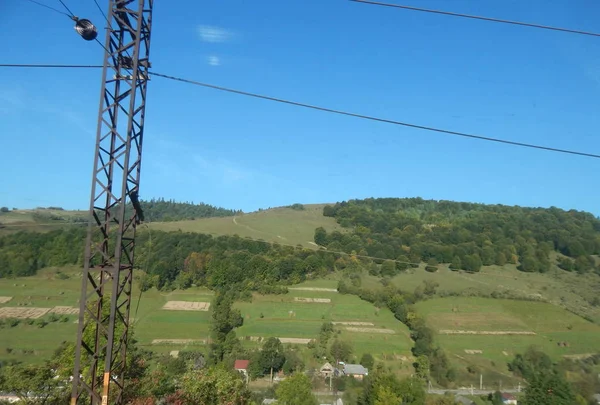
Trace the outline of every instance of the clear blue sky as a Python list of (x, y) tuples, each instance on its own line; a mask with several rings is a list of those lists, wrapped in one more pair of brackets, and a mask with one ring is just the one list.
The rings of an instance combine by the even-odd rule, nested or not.
[[(151, 58), (155, 71), (250, 91), (377, 116), (513, 140), (600, 153), (600, 38), (589, 37), (352, 3), (343, 0), (189, 1), (155, 1)], [(574, 208), (600, 214), (599, 160), (517, 148), (300, 109), (155, 78), (149, 83), (141, 198), (162, 197), (250, 210), (294, 203), (332, 202), (365, 197), (415, 197), (517, 205)], [(58, 205), (67, 208), (88, 207), (101, 71), (97, 70), (26, 70), (0, 69), (0, 205), (23, 207)], [(0, 1), (1, 63), (54, 63), (101, 64), (103, 49), (78, 37), (67, 18), (23, 0)], [(596, 31), (600, 31), (600, 3), (593, 0), (406, 0), (405, 4)], [(75, 13), (105, 26), (92, 0), (65, 0)], [(39, 0), (59, 8), (57, 0)]]

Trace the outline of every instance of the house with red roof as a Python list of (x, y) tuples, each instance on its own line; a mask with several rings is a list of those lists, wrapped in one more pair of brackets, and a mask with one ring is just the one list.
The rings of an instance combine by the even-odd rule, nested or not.
[(246, 376), (246, 379), (248, 376), (248, 372), (249, 360), (236, 360), (234, 364), (234, 369), (239, 372), (240, 372)]

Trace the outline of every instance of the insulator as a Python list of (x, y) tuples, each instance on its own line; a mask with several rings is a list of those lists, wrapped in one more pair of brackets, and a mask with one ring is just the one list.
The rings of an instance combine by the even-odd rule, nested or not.
[(96, 28), (92, 22), (86, 19), (78, 19), (76, 22), (75, 29), (78, 33), (84, 40), (89, 41), (96, 39), (98, 33)]

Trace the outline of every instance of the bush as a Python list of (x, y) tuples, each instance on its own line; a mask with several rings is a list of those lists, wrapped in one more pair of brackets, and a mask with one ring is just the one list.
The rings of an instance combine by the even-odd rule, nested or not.
[(40, 318), (36, 320), (35, 323), (38, 328), (44, 328), (48, 323), (45, 319), (41, 318)]

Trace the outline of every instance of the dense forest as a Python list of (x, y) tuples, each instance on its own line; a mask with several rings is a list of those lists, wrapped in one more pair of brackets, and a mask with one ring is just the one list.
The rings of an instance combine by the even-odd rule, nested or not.
[(173, 200), (165, 200), (163, 197), (158, 199), (144, 200), (140, 201), (144, 214), (146, 222), (167, 221), (192, 220), (197, 218), (218, 217), (232, 216), (241, 213), (241, 210), (231, 210), (202, 203), (197, 204), (185, 202), (176, 202)]
[[(215, 237), (203, 234), (175, 232), (144, 231), (137, 234), (136, 263), (148, 275), (141, 281), (145, 288), (156, 287), (160, 289), (168, 289), (172, 287), (186, 288), (193, 284), (207, 286), (214, 289), (241, 283), (247, 290), (277, 290), (272, 285), (277, 282), (299, 282), (305, 279), (307, 274), (322, 275), (334, 270), (336, 263), (339, 267), (343, 261), (326, 252), (292, 247), (241, 238), (237, 236), (225, 236)], [(0, 277), (8, 277), (33, 275), (38, 269), (49, 266), (82, 265), (86, 229), (72, 228), (43, 233), (20, 232), (0, 238)]]
[(335, 218), (340, 225), (352, 231), (347, 233), (336, 232), (328, 233), (321, 227), (315, 231), (315, 242), (329, 250), (341, 251), (401, 262), (428, 262), (433, 269), (437, 263), (450, 263), (452, 268), (478, 272), (482, 265), (493, 265), (518, 264), (520, 270), (528, 272), (547, 272), (550, 267), (550, 252), (557, 252), (559, 266), (565, 270), (582, 272), (599, 271), (593, 256), (600, 254), (600, 221), (591, 214), (577, 211), (565, 211), (554, 207), (547, 209), (426, 200), (420, 198), (400, 199), (387, 198), (381, 199), (352, 200), (324, 207), (323, 215)]

